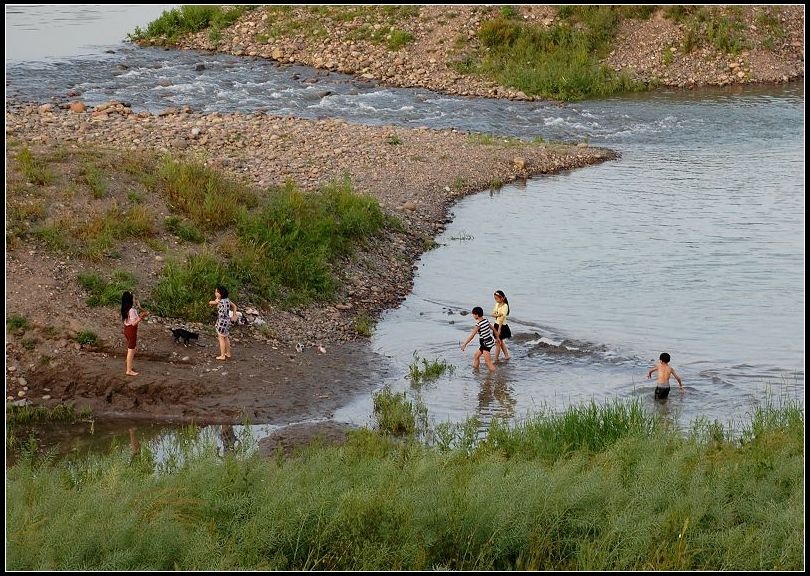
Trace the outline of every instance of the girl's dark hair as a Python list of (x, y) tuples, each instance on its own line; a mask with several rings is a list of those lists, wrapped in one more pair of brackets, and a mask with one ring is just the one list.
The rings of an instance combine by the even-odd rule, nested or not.
[(495, 294), (503, 298), (504, 302), (507, 306), (507, 315), (510, 311), (510, 308), (508, 300), (505, 294), (502, 290), (497, 290), (496, 289)]
[(228, 298), (228, 289), (223, 286), (217, 286), (217, 290), (220, 294), (221, 299), (222, 298)]
[(134, 303), (134, 298), (132, 292), (128, 291), (123, 291), (121, 299), (121, 312), (122, 320), (126, 320), (129, 314), (129, 310), (133, 307)]

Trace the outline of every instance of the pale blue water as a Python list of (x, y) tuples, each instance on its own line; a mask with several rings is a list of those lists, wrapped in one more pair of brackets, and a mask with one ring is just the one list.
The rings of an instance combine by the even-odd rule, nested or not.
[[(6, 46), (7, 101), (65, 101), (69, 89), (91, 104), (116, 98), (152, 112), (184, 103), (199, 111), (255, 111), (311, 118), (334, 116), (358, 123), (443, 127), (548, 140), (585, 141), (621, 151), (619, 160), (468, 197), (453, 207), (454, 219), (438, 240), (441, 246), (420, 259), (413, 292), (399, 308), (384, 315), (372, 336), (372, 347), (391, 362), (394, 376), (386, 384), (424, 400), (435, 421), (460, 421), (469, 416), (521, 418), (540, 407), (564, 408), (572, 403), (640, 397), (652, 407), (652, 384), (643, 377), (660, 352), (669, 351), (688, 388), (683, 396), (674, 390), (666, 406), (654, 406), (684, 424), (701, 417), (734, 425), (772, 390), (804, 403), (804, 93), (802, 85), (724, 90), (668, 92), (565, 105), (456, 98), (423, 90), (380, 88), (347, 76), (249, 58), (137, 48), (120, 42), (110, 47), (92, 35), (105, 29), (105, 18), (126, 19), (118, 12), (83, 6), (52, 7), (66, 23), (89, 11), (101, 19), (83, 29), (83, 43), (100, 47), (93, 53), (27, 54), (24, 45)], [(472, 345), (464, 355), (458, 349), (472, 324), (461, 312), (479, 304), (489, 313), (495, 288), (505, 290), (512, 307), (512, 360), (492, 375), (471, 372)], [(453, 364), (457, 370), (417, 390), (405, 378), (414, 353)], [(369, 423), (372, 399), (362, 396), (333, 415), (337, 421)], [(36, 29), (35, 8), (6, 9), (6, 35), (24, 22)], [(147, 25), (152, 16), (128, 9), (130, 28)]]

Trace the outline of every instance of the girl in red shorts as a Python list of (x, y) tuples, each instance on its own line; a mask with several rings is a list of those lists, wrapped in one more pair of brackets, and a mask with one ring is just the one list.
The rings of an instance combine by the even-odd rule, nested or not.
[(135, 376), (139, 374), (133, 370), (133, 364), (137, 341), (137, 333), (138, 325), (142, 319), (149, 315), (149, 311), (144, 311), (139, 314), (134, 304), (134, 297), (131, 291), (124, 291), (122, 295), (121, 306), (121, 313), (123, 324), (123, 330), (127, 345), (126, 368), (126, 375)]

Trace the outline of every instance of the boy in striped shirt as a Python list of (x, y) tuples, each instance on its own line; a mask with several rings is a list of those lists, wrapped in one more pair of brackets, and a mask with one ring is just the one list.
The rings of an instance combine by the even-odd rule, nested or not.
[(461, 351), (465, 351), (466, 347), (477, 333), (479, 336), (479, 349), (474, 353), (473, 368), (478, 370), (480, 363), (480, 357), (483, 355), (487, 366), (490, 371), (494, 371), (495, 367), (491, 359), (490, 352), (491, 348), (495, 345), (495, 340), (490, 322), (484, 316), (483, 307), (477, 306), (472, 309), (472, 313), (475, 323), (468, 338), (461, 347)]

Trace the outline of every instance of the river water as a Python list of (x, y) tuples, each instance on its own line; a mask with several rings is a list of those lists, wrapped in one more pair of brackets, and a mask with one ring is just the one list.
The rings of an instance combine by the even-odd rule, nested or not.
[[(383, 88), (342, 75), (299, 66), (284, 67), (259, 59), (135, 47), (121, 41), (136, 26), (145, 27), (161, 10), (133, 5), (109, 9), (84, 5), (48, 7), (63, 17), (42, 22), (36, 7), (6, 6), (6, 99), (63, 103), (71, 90), (90, 105), (120, 99), (138, 110), (157, 112), (169, 106), (188, 105), (199, 111), (256, 111), (307, 118), (339, 117), (354, 123), (454, 128), (491, 134), (589, 143), (621, 151), (620, 160), (468, 196), (453, 207), (453, 221), (419, 262), (413, 292), (400, 307), (385, 314), (373, 332), (372, 347), (393, 365), (387, 384), (425, 402), (433, 420), (458, 422), (477, 414), (485, 424), (495, 416), (519, 420), (541, 409), (636, 397), (685, 426), (697, 419), (717, 420), (730, 426), (745, 420), (754, 406), (775, 395), (804, 403), (804, 249), (805, 237), (804, 160), (804, 91), (802, 85), (661, 92), (565, 105), (457, 98), (424, 90)], [(506, 292), (511, 306), (511, 361), (500, 364), (494, 375), (471, 370), (473, 344), (464, 354), (458, 349), (473, 324), (466, 312), (475, 304), (490, 312), (495, 288)], [(646, 370), (664, 350), (684, 378), (686, 394), (673, 391), (667, 404), (654, 403)], [(24, 25), (29, 34), (64, 32), (78, 19), (83, 23), (81, 42), (47, 54), (8, 42)], [(406, 377), (415, 356), (449, 362), (455, 370), (416, 389)], [(369, 424), (372, 399), (360, 397), (333, 415), (336, 421)], [(107, 20), (128, 24), (119, 41), (110, 41), (104, 34)]]

